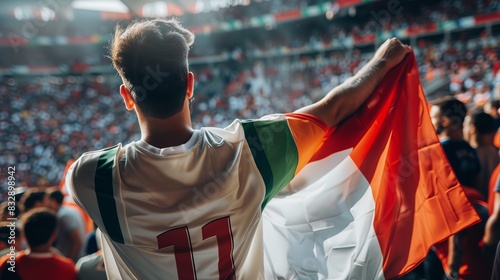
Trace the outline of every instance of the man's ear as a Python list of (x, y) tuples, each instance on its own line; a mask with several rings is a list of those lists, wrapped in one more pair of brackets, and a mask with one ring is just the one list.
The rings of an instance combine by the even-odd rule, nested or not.
[(135, 103), (133, 98), (130, 92), (123, 83), (120, 87), (120, 93), (124, 101), (125, 105), (125, 106), (127, 109), (128, 110), (133, 110), (135, 107)]
[(194, 89), (194, 74), (192, 72), (188, 72), (187, 79), (187, 85), (186, 96), (189, 100), (190, 99), (193, 97)]

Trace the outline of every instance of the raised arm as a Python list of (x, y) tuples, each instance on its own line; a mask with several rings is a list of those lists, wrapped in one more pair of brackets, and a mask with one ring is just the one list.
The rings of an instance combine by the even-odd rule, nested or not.
[(379, 47), (374, 56), (359, 72), (332, 90), (321, 100), (311, 105), (302, 108), (296, 111), (296, 113), (305, 113), (313, 115), (322, 120), (325, 124), (331, 128), (337, 125), (348, 116), (356, 111), (368, 98), (389, 70), (401, 62), (406, 55), (412, 51), (410, 47), (402, 43), (396, 38), (389, 39)]

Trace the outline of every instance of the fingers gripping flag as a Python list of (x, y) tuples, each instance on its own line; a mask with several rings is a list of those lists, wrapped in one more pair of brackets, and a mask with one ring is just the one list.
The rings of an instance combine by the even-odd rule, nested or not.
[(390, 71), (363, 107), (335, 128), (314, 157), (286, 188), (297, 191), (289, 195), (275, 198), (266, 206), (263, 217), (265, 251), (266, 279), (390, 279), (410, 271), (421, 262), (432, 245), (479, 221), (478, 216), (468, 201), (447, 160), (431, 122), (426, 101), (419, 79), (415, 58), (412, 53), (399, 65)]

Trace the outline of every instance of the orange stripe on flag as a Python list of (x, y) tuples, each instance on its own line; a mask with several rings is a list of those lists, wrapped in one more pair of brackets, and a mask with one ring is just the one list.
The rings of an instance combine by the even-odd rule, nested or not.
[(319, 140), (324, 140), (325, 133), (329, 128), (316, 117), (311, 115), (289, 113), (291, 114), (286, 114), (287, 120), (295, 142), (298, 152), (298, 164), (295, 173), (295, 175), (307, 164), (310, 158), (314, 155), (321, 143)]

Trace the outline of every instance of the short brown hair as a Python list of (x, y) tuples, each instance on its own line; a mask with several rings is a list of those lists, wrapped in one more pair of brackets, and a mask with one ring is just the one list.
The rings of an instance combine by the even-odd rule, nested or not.
[(145, 115), (154, 118), (166, 118), (179, 113), (182, 109), (186, 96), (188, 68), (188, 58), (189, 47), (194, 43), (194, 34), (182, 27), (176, 19), (155, 19), (135, 22), (124, 29), (118, 25), (110, 48), (113, 64), (123, 80), (125, 85), (132, 95), (136, 104)]
[(449, 118), (451, 122), (451, 126), (458, 128), (463, 127), (464, 120), (467, 115), (467, 109), (465, 105), (460, 101), (453, 97), (447, 97), (443, 99), (436, 105), (439, 106), (440, 115)]

